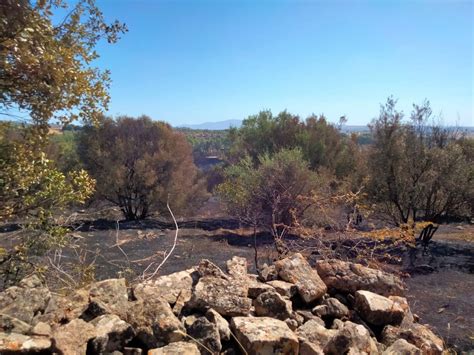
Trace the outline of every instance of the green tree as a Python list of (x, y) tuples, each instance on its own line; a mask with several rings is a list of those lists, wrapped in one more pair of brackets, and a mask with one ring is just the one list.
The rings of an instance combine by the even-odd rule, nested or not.
[(317, 177), (307, 164), (300, 149), (283, 149), (273, 155), (265, 154), (258, 156), (258, 165), (248, 156), (244, 158), (237, 164), (226, 168), (224, 172), (224, 182), (216, 188), (218, 192), (229, 208), (230, 213), (238, 217), (245, 223), (263, 228), (271, 232), (275, 239), (282, 235), (283, 231), (293, 226), (295, 221), (312, 205), (302, 197), (308, 197), (317, 186)]
[(396, 110), (396, 100), (389, 98), (386, 104), (382, 106), (379, 117), (373, 121), (371, 128), (373, 134), (374, 144), (369, 155), (369, 195), (382, 211), (397, 225), (421, 219), (435, 221), (443, 217), (469, 213), (468, 201), (472, 199), (473, 191), (473, 175), (472, 158), (463, 150), (460, 137), (456, 131), (445, 129), (436, 124), (428, 101), (413, 106), (409, 122), (403, 122), (403, 113)]
[(115, 121), (109, 119), (99, 126), (88, 126), (81, 132), (80, 147), (81, 156), (87, 169), (97, 181), (97, 191), (100, 197), (104, 198), (120, 207), (126, 219), (133, 220), (146, 218), (153, 212), (163, 212), (166, 208), (168, 198), (175, 211), (183, 211), (198, 203), (204, 195), (205, 183), (199, 177), (198, 171), (193, 162), (192, 149), (183, 134), (175, 131), (166, 123), (152, 120), (145, 116), (137, 118), (122, 117)]
[(355, 156), (357, 152), (357, 145), (339, 131), (338, 128), (328, 122), (325, 117), (312, 115), (303, 121), (297, 116), (284, 111), (275, 116), (269, 111), (263, 111), (258, 114), (250, 117), (243, 121), (242, 127), (238, 129), (231, 129), (229, 135), (232, 145), (230, 152), (231, 160), (237, 161), (247, 153), (255, 162), (261, 154), (273, 154), (282, 149), (288, 149), (299, 148), (313, 171), (322, 168), (328, 169), (339, 177), (347, 176), (353, 169)]

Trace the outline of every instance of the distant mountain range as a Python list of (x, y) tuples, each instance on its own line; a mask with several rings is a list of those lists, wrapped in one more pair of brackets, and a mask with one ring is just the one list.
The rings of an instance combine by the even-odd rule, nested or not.
[[(215, 122), (208, 122), (197, 124), (185, 124), (177, 126), (177, 128), (186, 128), (200, 130), (225, 130), (234, 127), (239, 128), (242, 124), (242, 120), (232, 119), (231, 120), (227, 120)], [(345, 133), (364, 133), (371, 131), (367, 125), (344, 125), (341, 130)], [(449, 126), (450, 129), (457, 129), (468, 134), (469, 135), (474, 133), (474, 127), (467, 127), (463, 126), (457, 127), (453, 126)]]
[(233, 127), (239, 128), (241, 126), (242, 122), (241, 120), (233, 119), (229, 120), (228, 120), (216, 122), (207, 122), (199, 124), (186, 124), (178, 126), (180, 128), (200, 129), (201, 130), (224, 130)]

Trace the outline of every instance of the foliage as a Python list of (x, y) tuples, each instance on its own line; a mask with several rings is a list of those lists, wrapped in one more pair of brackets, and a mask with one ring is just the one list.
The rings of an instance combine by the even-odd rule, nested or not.
[(83, 203), (94, 191), (94, 180), (83, 170), (76, 170), (69, 167), (59, 170), (47, 154), (47, 150), (51, 120), (57, 120), (63, 124), (69, 123), (77, 119), (97, 123), (108, 103), (109, 73), (92, 66), (92, 61), (99, 57), (94, 48), (103, 37), (113, 44), (126, 28), (118, 22), (107, 25), (94, 0), (76, 0), (70, 7), (65, 0), (39, 1), (17, 0), (5, 0), (0, 3), (0, 115), (15, 117), (19, 114), (26, 114), (33, 122), (22, 129), (17, 126), (5, 124), (0, 127), (0, 220), (19, 218), (21, 223), (21, 242), (12, 250), (4, 250), (1, 257), (0, 264), (7, 283), (14, 282), (33, 265), (30, 260), (31, 256), (43, 253), (49, 248), (64, 246), (68, 229), (58, 224), (55, 218), (60, 209), (72, 203)]
[(343, 135), (337, 128), (329, 123), (324, 116), (311, 116), (302, 122), (299, 117), (284, 111), (275, 116), (269, 111), (263, 111), (258, 114), (250, 117), (243, 121), (241, 128), (234, 128), (230, 130), (229, 135), (232, 145), (230, 153), (234, 160), (240, 159), (243, 155), (248, 154), (255, 162), (261, 154), (273, 154), (284, 148), (288, 149), (299, 148), (312, 169), (317, 169), (323, 167), (330, 170), (339, 177), (347, 176), (353, 169), (357, 145), (356, 142)]
[(38, 123), (47, 123), (52, 117), (63, 123), (71, 122), (79, 118), (88, 121), (96, 122), (109, 101), (107, 90), (110, 82), (109, 73), (90, 66), (92, 61), (99, 58), (95, 48), (100, 39), (106, 38), (111, 44), (118, 39), (118, 35), (127, 29), (117, 21), (109, 25), (105, 23), (102, 13), (97, 7), (94, 0), (80, 0), (70, 7), (64, 0), (45, 1), (5, 0), (0, 6), (0, 85), (1, 89), (0, 106), (5, 112), (18, 110), (27, 112), (32, 119)]
[(300, 149), (283, 149), (273, 155), (265, 154), (259, 156), (257, 166), (249, 156), (242, 159), (238, 164), (230, 166), (224, 170), (224, 183), (218, 186), (217, 191), (226, 203), (231, 213), (237, 216), (250, 225), (255, 225), (268, 229), (276, 238), (286, 228), (294, 225), (295, 219), (302, 215), (311, 204), (300, 198), (304, 196), (308, 196), (317, 186), (316, 174), (309, 169), (308, 164), (304, 159)]
[(211, 155), (223, 159), (228, 152), (230, 146), (230, 142), (226, 131), (222, 130), (200, 130), (186, 129), (180, 128), (179, 131), (183, 132), (186, 136), (193, 149), (193, 154), (196, 161)]
[(65, 175), (55, 167), (54, 162), (48, 159), (42, 150), (37, 149), (42, 142), (37, 141), (43, 136), (35, 130), (39, 127), (31, 126), (20, 129), (4, 123), (0, 128), (0, 221), (5, 221), (13, 217), (22, 219), (21, 230), (23, 234), (20, 243), (12, 250), (3, 252), (0, 256), (0, 267), (5, 278), (4, 283), (14, 282), (28, 270), (29, 258), (34, 255), (41, 255), (51, 248), (62, 247), (66, 242), (65, 236), (68, 231), (65, 227), (57, 224), (54, 215), (58, 213), (60, 209), (72, 203), (83, 203), (91, 196), (94, 190), (95, 182), (84, 170), (71, 171)]
[(82, 163), (78, 151), (78, 138), (79, 134), (77, 131), (65, 130), (49, 136), (49, 140), (46, 149), (46, 153), (49, 158), (55, 162), (59, 170), (66, 173), (82, 167)]
[(145, 115), (136, 119), (128, 117), (122, 117), (115, 121), (108, 119), (99, 127), (89, 126), (82, 131), (80, 138), (80, 151), (84, 164), (97, 181), (97, 189), (99, 196), (105, 198), (120, 207), (126, 219), (144, 219), (153, 211), (162, 212), (166, 210), (166, 204), (168, 199), (176, 212), (192, 206), (192, 203), (198, 203), (203, 195), (204, 183), (199, 178), (197, 169), (193, 162), (191, 148), (183, 134), (175, 131), (166, 123), (152, 120)]
[(444, 129), (434, 123), (429, 103), (425, 101), (422, 105), (414, 105), (408, 124), (403, 122), (403, 113), (396, 110), (396, 101), (390, 97), (381, 109), (379, 117), (373, 121), (371, 129), (374, 137), (374, 146), (368, 158), (369, 174), (369, 195), (381, 210), (397, 225), (420, 219), (435, 220), (448, 216), (472, 214), (468, 201), (472, 201), (474, 174), (471, 153), (463, 149), (462, 141), (456, 132)]

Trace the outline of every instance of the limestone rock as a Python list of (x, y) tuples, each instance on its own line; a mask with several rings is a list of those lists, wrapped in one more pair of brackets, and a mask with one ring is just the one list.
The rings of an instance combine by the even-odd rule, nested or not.
[(96, 327), (96, 337), (90, 341), (88, 350), (98, 354), (101, 353), (108, 353), (122, 349), (125, 344), (133, 338), (134, 334), (133, 328), (127, 323), (115, 315), (103, 315), (95, 319), (90, 323)]
[(427, 326), (415, 323), (406, 328), (400, 328), (388, 325), (382, 330), (382, 341), (385, 345), (390, 346), (400, 338), (414, 345), (421, 350), (423, 354), (434, 355), (442, 354), (444, 349), (444, 342), (430, 330)]
[(48, 337), (36, 336), (29, 336), (21, 334), (13, 333), (0, 333), (0, 354), (12, 354), (19, 353), (17, 354), (51, 353), (52, 342)]
[(266, 282), (273, 280), (277, 280), (278, 278), (278, 272), (275, 267), (275, 265), (270, 265), (264, 264), (259, 271), (259, 278), (261, 281)]
[(88, 323), (81, 319), (75, 319), (66, 324), (53, 330), (53, 337), (55, 341), (55, 347), (57, 351), (65, 355), (86, 354), (87, 342), (96, 336), (95, 328), (92, 324)]
[(296, 285), (299, 294), (306, 303), (312, 302), (320, 298), (328, 291), (326, 286), (319, 276), (317, 271), (313, 269), (302, 255), (296, 252), (293, 256), (277, 261), (275, 265), (279, 275), (282, 279)]
[(296, 336), (283, 321), (267, 317), (234, 317), (231, 322), (231, 327), (238, 340), (249, 354), (261, 355), (274, 354), (298, 354), (299, 348), (298, 338)]
[(375, 325), (400, 324), (405, 314), (405, 312), (399, 304), (385, 297), (369, 291), (357, 291), (355, 294), (355, 308), (363, 319), (368, 322)]
[(364, 326), (347, 321), (342, 329), (337, 330), (335, 335), (331, 338), (324, 348), (325, 355), (326, 354), (336, 355), (349, 353), (350, 354), (377, 354), (379, 353), (376, 342), (371, 337), (368, 331)]
[(394, 295), (402, 295), (404, 290), (403, 282), (396, 276), (382, 271), (369, 268), (359, 264), (334, 259), (318, 261), (315, 266), (318, 273), (328, 288), (345, 293), (353, 293), (358, 290), (368, 290), (385, 296)]
[(381, 354), (386, 355), (422, 355), (422, 353), (420, 349), (404, 340), (405, 339), (399, 339), (396, 341)]
[(205, 310), (212, 308), (220, 314), (224, 316), (236, 316), (247, 315), (250, 313), (251, 301), (247, 296), (248, 290), (248, 285), (237, 281), (213, 276), (203, 276), (194, 288), (192, 297), (188, 304), (191, 308), (195, 308)]
[(147, 355), (199, 355), (201, 354), (196, 344), (188, 342), (184, 342), (180, 341), (181, 342), (175, 342), (163, 347), (149, 350)]
[(144, 282), (137, 285), (134, 289), (134, 296), (138, 299), (147, 299), (151, 297), (157, 297), (165, 300), (171, 304), (175, 304), (181, 294), (185, 294), (188, 298), (183, 302), (187, 302), (190, 298), (193, 285), (193, 277), (194, 269), (191, 269), (182, 271), (159, 277), (157, 279)]
[(317, 321), (320, 325), (325, 326), (325, 322), (319, 317), (313, 314), (311, 311), (307, 310), (297, 310), (296, 313), (301, 316), (303, 317), (303, 323), (308, 322), (306, 321), (312, 320)]
[(213, 309), (209, 309), (206, 313), (205, 315), (208, 320), (216, 325), (219, 332), (220, 338), (225, 341), (230, 340), (231, 335), (230, 328), (228, 321), (217, 312)]
[(82, 317), (87, 320), (93, 319), (97, 316), (108, 313), (120, 315), (125, 314), (128, 304), (128, 292), (125, 280), (124, 278), (120, 279), (110, 279), (97, 282), (92, 285), (89, 291), (89, 295), (90, 301), (88, 309), (84, 312)]
[(272, 291), (268, 291), (261, 294), (252, 302), (254, 306), (256, 315), (261, 316), (265, 316), (272, 317), (277, 319), (284, 320), (290, 317), (292, 313), (291, 303), (283, 298), (280, 294), (274, 290)]
[(290, 298), (297, 294), (298, 290), (295, 284), (294, 284), (280, 280), (273, 280), (268, 282), (267, 283), (267, 284), (272, 286), (280, 295)]
[(228, 274), (235, 278), (236, 279), (245, 279), (248, 277), (247, 272), (247, 261), (246, 259), (242, 257), (234, 256), (230, 261), (229, 259), (226, 263), (227, 269)]
[(257, 280), (251, 280), (248, 285), (248, 297), (253, 299), (257, 298), (260, 294), (270, 290), (274, 290), (274, 288), (268, 284), (256, 281)]
[(150, 348), (161, 346), (171, 342), (176, 342), (183, 339), (185, 330), (178, 318), (174, 315), (169, 304), (164, 300), (157, 298), (145, 300), (139, 300), (130, 304), (125, 320), (132, 326), (135, 331), (137, 338)]
[(316, 306), (312, 311), (312, 313), (324, 319), (327, 318), (341, 318), (349, 316), (349, 309), (338, 300), (335, 298), (328, 298), (323, 300), (321, 305)]
[(9, 333), (11, 332), (21, 334), (27, 334), (31, 331), (29, 330), (33, 327), (31, 325), (21, 320), (9, 315), (5, 314), (0, 314), (0, 331)]
[(49, 324), (42, 322), (38, 322), (31, 330), (31, 335), (48, 336), (48, 337), (51, 336), (52, 332), (51, 326)]
[(201, 344), (205, 346), (202, 348), (203, 352), (206, 352), (206, 348), (210, 349), (214, 353), (218, 353), (222, 350), (222, 345), (220, 339), (220, 334), (217, 325), (211, 322), (205, 317), (199, 317), (187, 330), (188, 334), (193, 338), (197, 340)]
[[(51, 298), (51, 292), (45, 287), (37, 276), (33, 275), (20, 281), (19, 286), (13, 286), (0, 293), (0, 314), (12, 317), (9, 321), (15, 322), (12, 318), (18, 319), (18, 320), (28, 324), (33, 324), (33, 319), (36, 315), (44, 313)], [(18, 322), (15, 327), (23, 328)]]
[(197, 267), (197, 271), (200, 277), (209, 276), (220, 278), (227, 280), (229, 280), (230, 277), (223, 272), (220, 268), (209, 260), (207, 259), (202, 259)]
[(310, 349), (312, 349), (314, 344), (315, 349), (323, 349), (327, 345), (330, 340), (337, 332), (336, 330), (326, 329), (323, 324), (321, 324), (317, 321), (313, 320), (309, 320), (303, 325), (298, 328), (297, 331), (298, 338), (300, 339), (300, 343), (304, 342), (306, 345), (303, 347), (308, 354), (312, 354), (311, 353)]

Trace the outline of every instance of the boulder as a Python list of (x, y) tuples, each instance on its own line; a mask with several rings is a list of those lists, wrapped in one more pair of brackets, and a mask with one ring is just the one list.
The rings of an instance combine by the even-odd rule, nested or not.
[(170, 305), (174, 305), (183, 293), (187, 298), (184, 302), (187, 302), (190, 298), (194, 281), (193, 274), (196, 270), (192, 269), (187, 269), (189, 270), (182, 271), (159, 277), (155, 279), (138, 284), (133, 291), (135, 297), (142, 300), (156, 297), (166, 300)]
[(181, 342), (176, 342), (160, 348), (152, 349), (148, 351), (148, 355), (200, 355), (201, 353), (198, 348), (196, 344), (193, 343), (180, 341)]
[(310, 303), (321, 298), (327, 292), (327, 287), (319, 276), (317, 271), (313, 269), (302, 255), (297, 253), (292, 256), (278, 261), (274, 264), (279, 276), (285, 281), (295, 284), (299, 294), (306, 303)]
[(299, 348), (299, 344), (297, 336), (292, 332), (284, 322), (273, 318), (265, 317), (234, 317), (231, 322), (231, 327), (235, 335), (247, 353), (256, 355), (279, 354), (298, 354)]
[(402, 327), (408, 327), (413, 323), (415, 322), (415, 318), (413, 314), (412, 313), (407, 300), (405, 297), (395, 296), (389, 296), (388, 298), (399, 305), (403, 310), (404, 314), (403, 320), (402, 321), (400, 325)]
[(39, 278), (35, 275), (34, 275), (24, 279), (16, 286), (9, 287), (5, 291), (0, 293), (0, 313), (10, 317), (6, 317), (0, 322), (2, 327), (9, 327), (8, 323), (19, 330), (24, 330), (24, 324), (17, 322), (16, 319), (27, 324), (33, 324), (33, 318), (44, 313), (51, 298), (51, 294), (47, 287), (44, 286)]
[(381, 354), (384, 355), (422, 355), (422, 353), (420, 349), (404, 340), (405, 339), (399, 339), (396, 341)]
[(174, 314), (169, 304), (164, 300), (157, 298), (152, 298), (145, 301), (143, 300), (132, 302), (127, 312), (125, 320), (132, 326), (136, 333), (136, 337), (148, 347), (153, 348), (167, 344), (167, 343), (180, 341), (184, 338), (185, 330), (183, 325)]
[(231, 335), (230, 328), (228, 321), (217, 312), (213, 309), (209, 309), (206, 313), (205, 315), (208, 320), (216, 325), (219, 332), (219, 333), (221, 340), (226, 341), (230, 340)]
[(115, 315), (103, 315), (95, 319), (90, 323), (96, 327), (96, 336), (89, 342), (88, 351), (91, 351), (96, 354), (105, 353), (110, 353), (116, 350), (121, 350), (125, 344), (131, 340), (135, 334), (133, 328), (127, 323)]
[(66, 355), (85, 354), (87, 349), (88, 342), (96, 336), (96, 332), (95, 328), (92, 324), (88, 323), (81, 319), (75, 319), (70, 322), (53, 330), (53, 334), (55, 349), (60, 353)]
[(233, 280), (212, 276), (204, 276), (199, 281), (193, 291), (192, 299), (188, 303), (189, 307), (199, 309), (204, 311), (211, 307), (223, 316), (234, 316), (249, 315), (251, 307), (251, 299), (247, 297), (248, 290), (248, 286), (244, 283)]
[(405, 328), (400, 328), (388, 325), (383, 329), (381, 337), (383, 344), (390, 346), (399, 339), (404, 339), (409, 343), (414, 345), (421, 350), (423, 354), (434, 355), (442, 354), (444, 349), (444, 342), (430, 330), (427, 326), (415, 323)]
[(341, 329), (336, 330), (335, 334), (328, 342), (324, 348), (324, 353), (336, 355), (349, 353), (350, 354), (379, 354), (377, 343), (371, 337), (368, 331), (364, 326), (347, 321)]
[(405, 315), (405, 313), (399, 303), (393, 301), (388, 298), (369, 291), (357, 291), (355, 294), (355, 308), (361, 317), (366, 321), (374, 325), (400, 324)]
[(311, 349), (317, 349), (317, 351), (324, 348), (330, 340), (337, 332), (336, 330), (326, 329), (324, 325), (317, 321), (313, 320), (309, 320), (304, 324), (297, 329), (297, 335), (300, 341), (300, 344), (304, 343), (306, 344), (303, 348), (306, 353), (311, 354)]
[(261, 316), (265, 316), (272, 317), (277, 319), (284, 320), (290, 317), (292, 313), (291, 303), (283, 298), (281, 295), (274, 290), (268, 291), (261, 294), (252, 302), (254, 306), (256, 315)]
[(349, 316), (349, 309), (343, 304), (335, 298), (328, 298), (323, 300), (321, 304), (312, 309), (312, 313), (324, 319), (329, 318), (341, 318)]
[(267, 284), (272, 286), (279, 294), (285, 297), (290, 298), (297, 294), (298, 290), (295, 284), (287, 282), (280, 280), (271, 280), (273, 281), (268, 281)]
[(188, 333), (192, 338), (197, 340), (198, 344), (202, 346), (202, 350), (204, 353), (208, 349), (212, 351), (212, 353), (219, 353), (222, 349), (222, 345), (220, 339), (220, 334), (217, 325), (211, 322), (205, 317), (199, 317), (187, 330)]
[(369, 268), (359, 264), (333, 259), (328, 260), (323, 260), (316, 263), (315, 267), (319, 275), (322, 279), (329, 289), (346, 293), (353, 293), (359, 290), (368, 290), (385, 296), (394, 295), (402, 295), (404, 290), (404, 286), (400, 278), (392, 274)]

